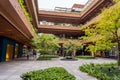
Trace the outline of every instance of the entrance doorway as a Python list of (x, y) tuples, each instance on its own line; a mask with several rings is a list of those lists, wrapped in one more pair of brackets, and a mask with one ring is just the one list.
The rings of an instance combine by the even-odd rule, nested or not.
[(6, 53), (6, 61), (8, 61), (12, 60), (13, 54), (13, 45), (8, 44), (7, 46)]

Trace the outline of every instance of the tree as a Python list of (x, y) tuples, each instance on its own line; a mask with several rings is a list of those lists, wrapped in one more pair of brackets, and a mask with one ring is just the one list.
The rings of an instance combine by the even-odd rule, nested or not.
[(98, 29), (97, 31), (95, 24), (96, 26), (96, 21), (95, 23), (90, 25), (87, 27), (86, 26), (85, 32), (85, 36), (80, 37), (81, 40), (85, 42), (84, 44), (87, 46), (86, 49), (87, 51), (91, 52), (91, 55), (94, 56), (95, 56), (95, 55), (98, 50), (98, 46), (96, 46), (96, 41), (98, 41), (103, 37), (99, 34)]
[[(108, 27), (109, 25), (109, 18), (111, 16), (109, 16), (105, 14), (110, 14), (109, 13), (106, 8), (101, 15), (100, 14), (101, 18), (99, 21), (96, 21), (92, 24), (86, 27), (85, 32), (85, 36), (81, 37), (84, 41), (88, 42), (92, 42), (90, 44), (86, 44), (89, 46), (85, 48), (87, 49), (86, 50), (90, 51), (92, 56), (94, 56), (96, 52), (100, 51), (104, 51), (112, 49), (110, 48), (116, 45), (116, 42), (113, 42), (113, 38), (115, 38), (112, 36), (116, 36), (110, 32), (112, 32), (114, 30)], [(112, 10), (111, 13), (112, 15)], [(105, 13), (107, 12), (108, 12), (108, 13)], [(105, 16), (107, 16), (109, 17), (107, 17)]]
[(95, 55), (97, 51), (97, 50), (96, 46), (95, 46), (91, 44), (90, 43), (86, 49), (87, 50), (91, 52), (91, 56), (95, 57)]
[(120, 33), (119, 35), (120, 31), (120, 1), (119, 0), (115, 0), (117, 3), (111, 7), (107, 9), (104, 9), (101, 15), (101, 18), (96, 26), (101, 32), (100, 33), (100, 34), (105, 36), (105, 38), (106, 36), (108, 40), (112, 39), (113, 41), (110, 42), (117, 43), (118, 47), (118, 54), (119, 52), (118, 57), (118, 65), (120, 70)]
[(70, 51), (72, 54), (73, 55), (75, 56), (76, 54), (76, 50), (78, 49), (82, 49), (83, 47), (83, 46), (80, 42), (79, 40), (68, 40), (64, 45), (65, 49), (66, 48), (68, 55)]
[(53, 52), (57, 50), (58, 47), (59, 49), (59, 38), (58, 38), (55, 36), (51, 34), (40, 34), (42, 35), (38, 35), (37, 38), (33, 38), (32, 41), (33, 44), (37, 49), (38, 50), (43, 54), (48, 54), (49, 52)]

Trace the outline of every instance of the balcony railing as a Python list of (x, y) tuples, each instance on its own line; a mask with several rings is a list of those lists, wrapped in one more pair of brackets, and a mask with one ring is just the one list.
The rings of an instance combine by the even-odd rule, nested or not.
[(44, 25), (49, 26), (55, 26), (68, 27), (72, 27), (70, 26), (75, 27), (81, 27), (82, 25), (83, 24), (78, 25), (66, 24), (67, 23), (60, 24), (52, 23), (46, 22), (48, 23), (40, 23), (40, 25), (42, 25), (46, 26)]
[(76, 12), (68, 11), (62, 11), (51, 9), (43, 8), (38, 9), (41, 11), (46, 11), (55, 12), (62, 13), (75, 14), (80, 14), (80, 12)]

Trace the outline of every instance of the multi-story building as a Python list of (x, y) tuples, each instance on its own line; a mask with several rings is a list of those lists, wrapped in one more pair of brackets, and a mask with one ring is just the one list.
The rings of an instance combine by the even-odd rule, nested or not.
[[(36, 0), (32, 1), (34, 0), (0, 0), (0, 62), (11, 60), (22, 56), (23, 50), (22, 50), (24, 46), (29, 47), (31, 47), (32, 44), (30, 42), (32, 37), (36, 35), (36, 34), (32, 26), (32, 25), (36, 27), (37, 29), (38, 25), (38, 21), (37, 16), (38, 12), (37, 7), (37, 2)], [(28, 14), (29, 12), (32, 19), (31, 23), (27, 18), (28, 16), (25, 15), (25, 13)], [(25, 2), (23, 3), (19, 2), (21, 1)], [(27, 12), (24, 11), (25, 8)]]
[(84, 5), (80, 4), (75, 4), (72, 6), (72, 10), (70, 11), (75, 12), (79, 12), (83, 11)]
[[(33, 45), (30, 42), (32, 37), (36, 35), (36, 33), (33, 28), (39, 29), (38, 30), (38, 32), (41, 33), (49, 33), (54, 34), (59, 36), (64, 35), (64, 37), (71, 37), (76, 38), (81, 36), (84, 35), (84, 30), (80, 29), (81, 28), (77, 26), (84, 25), (86, 25), (87, 26), (91, 24), (92, 24), (94, 19), (98, 19), (100, 17), (98, 16), (101, 12), (101, 9), (105, 7), (107, 7), (113, 4), (111, 0), (95, 0), (88, 4), (84, 6), (83, 10), (80, 14), (78, 13), (72, 13), (58, 12), (50, 11), (38, 10), (38, 5), (37, 0), (0, 0), (0, 62), (11, 60), (17, 57), (21, 57), (23, 52), (26, 52), (22, 50), (24, 46), (29, 48)], [(42, 25), (38, 24), (42, 21), (46, 21), (43, 23), (51, 22), (52, 25)], [(29, 13), (32, 19), (32, 21), (29, 16), (28, 16), (24, 14), (28, 14)], [(65, 25), (60, 25), (60, 24), (64, 24)], [(28, 13), (26, 13), (27, 10)], [(21, 2), (18, 1), (23, 1)], [(34, 27), (31, 26), (33, 25)], [(26, 11), (24, 11), (25, 9)], [(67, 25), (69, 26), (66, 26)]]
[(61, 24), (59, 23), (63, 24), (64, 23), (70, 24), (72, 25), (68, 27), (64, 26), (61, 26), (63, 27), (56, 25), (52, 26), (48, 25), (39, 25), (39, 27), (38, 31), (41, 32), (48, 33), (52, 33), (56, 35), (66, 34), (64, 35), (70, 37), (72, 37), (70, 36), (77, 37), (84, 35), (84, 31), (82, 30), (80, 30), (80, 25), (86, 25), (87, 22), (87, 24), (93, 22), (92, 19), (97, 19), (100, 17), (98, 16), (101, 12), (102, 8), (107, 7), (113, 4), (112, 1), (113, 0), (90, 0), (85, 6), (86, 8), (80, 13), (67, 13), (50, 11), (40, 10), (39, 11), (38, 15), (39, 21), (42, 21), (51, 22), (55, 24)]

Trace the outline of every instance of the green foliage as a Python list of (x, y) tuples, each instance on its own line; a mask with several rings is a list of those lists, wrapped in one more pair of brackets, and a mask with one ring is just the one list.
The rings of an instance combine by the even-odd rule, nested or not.
[(29, 13), (25, 4), (25, 1), (23, 0), (18, 0), (23, 11), (27, 19), (30, 23), (30, 25), (33, 31), (36, 32), (37, 32), (36, 28), (34, 27), (32, 22), (32, 18)]
[[(90, 25), (90, 26), (86, 28), (85, 32), (85, 36), (81, 36), (83, 37), (79, 38), (89, 43), (90, 43), (92, 44), (87, 44), (86, 51), (88, 51), (92, 53), (92, 55), (93, 57), (98, 50), (99, 52), (98, 48), (101, 48), (99, 46), (101, 45), (96, 45), (96, 41), (101, 41), (101, 40), (103, 36), (100, 35), (98, 30), (94, 27), (97, 27), (95, 26), (97, 23), (93, 25)], [(104, 46), (103, 48), (105, 48)], [(92, 26), (92, 27), (91, 28), (91, 26)]]
[[(92, 44), (89, 44), (87, 48), (86, 49), (86, 50), (92, 52), (90, 53), (94, 53), (94, 54), (98, 51), (110, 50), (111, 48), (112, 47), (116, 45), (116, 43), (112, 43), (112, 39), (114, 38), (108, 37), (109, 36), (108, 35), (105, 31), (103, 32), (104, 31), (96, 26), (95, 25), (99, 24), (98, 23), (93, 25), (96, 27), (90, 28), (88, 28), (84, 31), (86, 32), (86, 36), (82, 37), (84, 41), (85, 40), (88, 40), (90, 42), (91, 40)], [(102, 34), (105, 33), (107, 34), (104, 35)], [(108, 36), (104, 36), (106, 35), (107, 35)]]
[(98, 27), (96, 28), (99, 28), (101, 32), (99, 33), (105, 36), (109, 39), (111, 39), (111, 38), (116, 40), (117, 41), (119, 37), (119, 33), (118, 35), (119, 31), (120, 25), (120, 5), (119, 7), (120, 3), (119, 1), (118, 3), (117, 3), (113, 6), (107, 9), (104, 9), (101, 15), (101, 18), (96, 26)]
[(83, 46), (80, 42), (79, 40), (70, 40), (69, 38), (68, 42), (65, 43), (64, 46), (66, 48), (67, 52), (73, 52), (75, 50), (84, 48), (83, 47)]
[(120, 0), (112, 0), (115, 2), (119, 2)]
[(38, 57), (37, 60), (51, 60), (53, 58), (58, 58), (60, 56), (56, 55), (42, 55)]
[(104, 39), (102, 39), (98, 41), (97, 40), (95, 46), (97, 47), (97, 51), (103, 51), (110, 50), (112, 47), (117, 45), (118, 44), (114, 42), (114, 43), (110, 40)]
[(89, 44), (87, 48), (86, 49), (86, 50), (91, 52), (92, 54), (92, 52), (95, 53), (96, 53), (97, 49), (97, 46), (90, 44)]
[(28, 79), (26, 80), (75, 80), (75, 77), (67, 72), (64, 68), (60, 67), (52, 67), (54, 68), (49, 68), (42, 70), (33, 71), (25, 73), (22, 74), (21, 77), (26, 78)]
[(80, 65), (80, 70), (84, 72), (86, 72), (90, 75), (95, 77), (101, 80), (120, 80), (120, 75), (119, 77), (120, 73), (120, 72), (117, 67), (117, 63), (101, 64), (96, 64), (90, 63), (92, 64), (85, 64), (81, 66)]
[(103, 51), (110, 50), (113, 46), (117, 45), (120, 41), (120, 4), (119, 0), (114, 0), (118, 2), (117, 3), (111, 7), (103, 10), (100, 16), (101, 17), (100, 20), (95, 23), (88, 26), (85, 31), (85, 36), (81, 37), (83, 38), (83, 40), (90, 42), (91, 42), (93, 43), (89, 45), (89, 43), (87, 48), (86, 50), (90, 51), (92, 53), (96, 53), (98, 51)]
[[(120, 55), (120, 1), (116, 0), (117, 1), (116, 4), (109, 8), (108, 9), (104, 9), (101, 15), (100, 14), (101, 18), (100, 20), (99, 20), (97, 25), (96, 26), (97, 29), (99, 29), (99, 32), (100, 34), (105, 36), (106, 37), (105, 40), (106, 38), (106, 43), (110, 40), (111, 40), (110, 43), (107, 44), (108, 46), (110, 44), (111, 45), (111, 43), (115, 43), (113, 44), (112, 45), (113, 45), (117, 44), (118, 46), (118, 51)], [(119, 64), (118, 65), (120, 66), (120, 59), (118, 56), (118, 62)]]
[(33, 44), (41, 54), (49, 54), (49, 52), (53, 52), (57, 50), (59, 47), (59, 38), (58, 38), (55, 36), (51, 34), (43, 34), (39, 35), (35, 38), (32, 39), (32, 42)]
[(76, 58), (85, 59), (95, 59), (95, 57), (91, 56), (76, 56)]
[(39, 51), (40, 53), (45, 55), (49, 54), (49, 50), (40, 49)]
[(101, 40), (97, 40), (93, 43), (95, 44), (89, 44), (86, 48), (86, 50), (91, 52), (92, 53), (96, 54), (97, 52), (102, 51), (110, 50), (112, 47), (118, 45), (116, 44), (118, 43), (114, 42), (115, 43), (111, 42), (111, 40), (104, 39), (104, 38), (103, 36)]
[(25, 1), (23, 0), (19, 0), (20, 6), (22, 7), (23, 11), (27, 18), (29, 22), (32, 22), (32, 19), (30, 15), (27, 10), (27, 7), (23, 4), (25, 4)]

